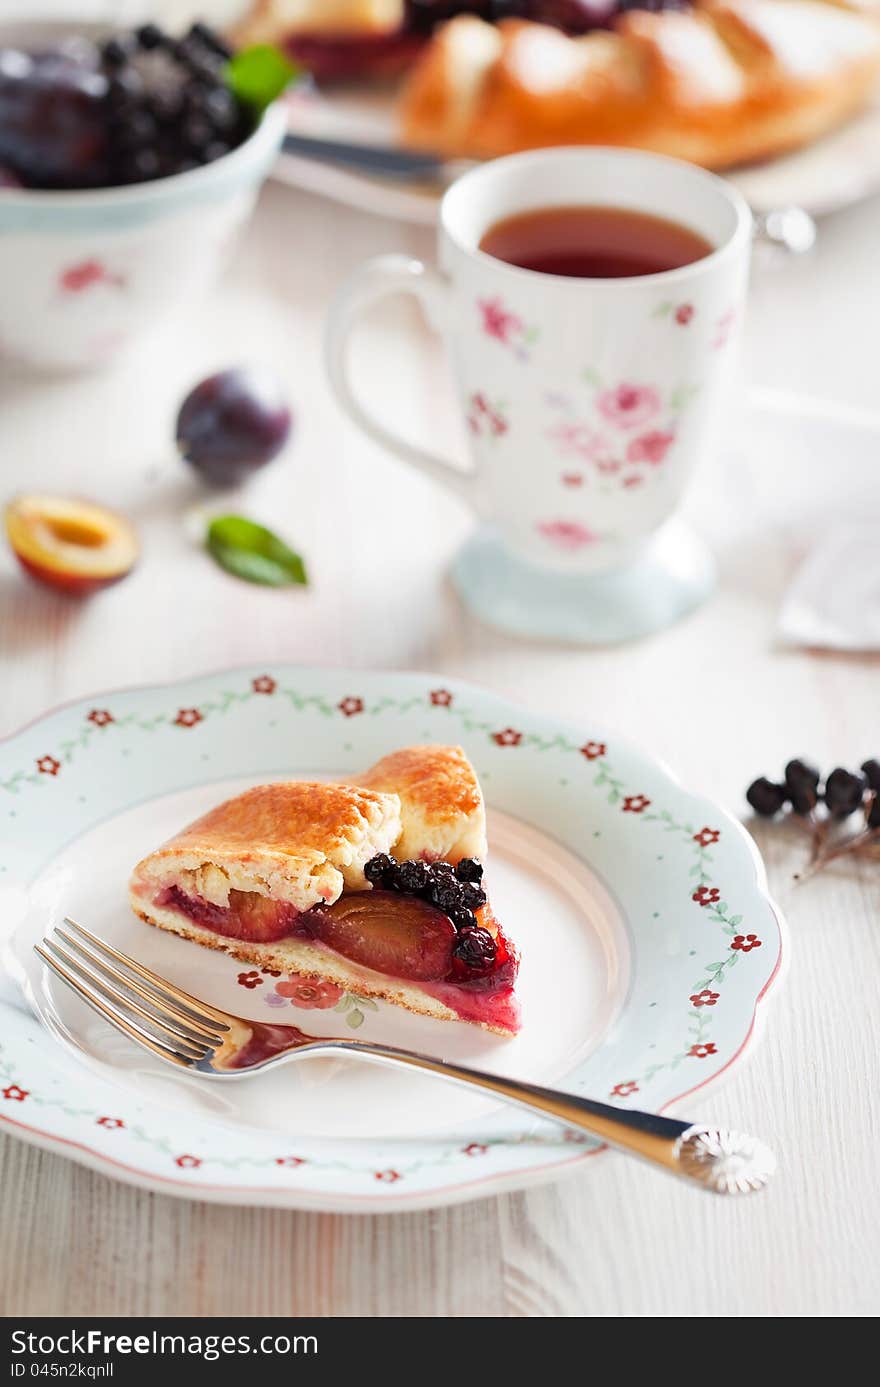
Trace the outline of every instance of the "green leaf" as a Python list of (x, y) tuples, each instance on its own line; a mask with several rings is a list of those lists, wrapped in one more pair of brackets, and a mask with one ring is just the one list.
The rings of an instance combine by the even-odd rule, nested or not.
[(246, 581), (270, 586), (307, 585), (308, 580), (303, 559), (270, 530), (242, 516), (228, 515), (214, 518), (209, 524), (205, 545), (217, 563), (227, 571)]
[(334, 1011), (344, 1013), (352, 1007), (354, 1000), (352, 996), (346, 993), (334, 1007)]
[(235, 54), (226, 66), (224, 75), (227, 85), (240, 102), (257, 114), (261, 114), (273, 101), (277, 99), (299, 74), (299, 70), (276, 48), (266, 43), (248, 47)]
[(358, 996), (357, 999), (358, 1005), (373, 1011), (378, 1011), (378, 1006), (371, 998)]
[(360, 1027), (364, 1020), (364, 1015), (359, 1009), (355, 1008), (347, 1015), (347, 1022), (350, 1027), (355, 1029)]

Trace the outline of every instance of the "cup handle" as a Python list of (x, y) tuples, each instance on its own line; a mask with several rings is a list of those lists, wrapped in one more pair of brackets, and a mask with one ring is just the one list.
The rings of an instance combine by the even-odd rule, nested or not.
[(325, 339), (325, 358), (330, 381), (338, 401), (353, 421), (372, 439), (451, 491), (471, 507), (476, 505), (474, 473), (464, 471), (446, 460), (408, 442), (386, 428), (364, 408), (353, 391), (348, 370), (347, 349), (349, 334), (360, 313), (388, 294), (405, 292), (413, 295), (420, 301), (430, 326), (443, 335), (449, 309), (450, 286), (442, 275), (418, 260), (395, 253), (371, 259), (358, 268), (339, 291), (329, 311)]

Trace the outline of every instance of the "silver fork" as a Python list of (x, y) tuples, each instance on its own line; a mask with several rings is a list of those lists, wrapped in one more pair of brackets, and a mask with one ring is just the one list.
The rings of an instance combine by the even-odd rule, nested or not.
[(338, 1051), (406, 1068), (414, 1068), (487, 1092), (598, 1139), (717, 1194), (742, 1194), (762, 1189), (775, 1170), (775, 1156), (762, 1141), (736, 1132), (639, 1111), (618, 1109), (594, 1100), (458, 1065), (407, 1050), (353, 1038), (306, 1036), (295, 1027), (257, 1022), (235, 1016), (194, 997), (105, 942), (67, 917), (66, 930), (59, 927), (34, 949), (46, 965), (83, 1000), (121, 1032), (163, 1060), (194, 1073), (218, 1079), (234, 1079), (309, 1055)]

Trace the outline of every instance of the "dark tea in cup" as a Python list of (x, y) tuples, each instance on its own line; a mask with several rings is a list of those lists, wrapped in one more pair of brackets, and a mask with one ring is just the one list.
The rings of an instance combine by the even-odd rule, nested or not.
[(701, 235), (681, 223), (650, 214), (617, 207), (584, 205), (547, 207), (522, 212), (495, 222), (482, 236), (479, 249), (497, 259), (523, 269), (553, 275), (581, 278), (616, 278), (644, 276), (680, 268), (708, 256), (715, 248)]

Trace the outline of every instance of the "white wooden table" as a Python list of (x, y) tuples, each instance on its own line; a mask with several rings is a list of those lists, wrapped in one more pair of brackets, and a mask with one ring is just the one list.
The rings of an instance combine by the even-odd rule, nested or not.
[[(430, 255), (429, 236), (272, 186), (219, 294), (110, 377), (44, 382), (0, 379), (0, 446), (4, 491), (61, 486), (111, 502), (134, 495), (147, 553), (139, 573), (90, 603), (78, 605), (22, 582), (9, 555), (0, 553), (1, 733), (50, 705), (101, 688), (172, 678), (251, 659), (373, 667), (420, 667), (476, 680), (540, 709), (591, 714), (633, 736), (672, 765), (690, 786), (741, 809), (743, 785), (757, 772), (775, 773), (788, 755), (811, 754), (826, 767), (880, 752), (880, 664), (877, 659), (781, 652), (774, 645), (774, 617), (797, 549), (745, 546), (724, 559), (721, 595), (689, 621), (636, 647), (588, 652), (511, 642), (466, 619), (444, 581), (444, 566), (470, 523), (456, 505), (365, 443), (339, 418), (323, 379), (319, 347), (323, 308), (335, 284), (361, 257), (393, 247)], [(617, 1156), (603, 1156), (567, 1183), (429, 1213), (353, 1218), (225, 1208), (146, 1194), (4, 1137), (0, 1142), (0, 1311), (9, 1314), (632, 1315), (732, 1316), (869, 1315), (880, 1307), (876, 1163), (880, 1078), (877, 989), (880, 978), (880, 868), (843, 863), (802, 889), (790, 885), (797, 838), (772, 830), (762, 836), (774, 889), (790, 918), (794, 958), (786, 985), (771, 1007), (764, 1041), (723, 1087), (687, 1113), (761, 1133), (781, 1154), (780, 1175), (765, 1196), (739, 1204), (712, 1201)], [(276, 359), (298, 410), (298, 436), (286, 462), (248, 495), (248, 510), (275, 523), (307, 552), (315, 580), (309, 594), (281, 594), (227, 581), (182, 540), (181, 517), (199, 495), (172, 456), (171, 424), (178, 399), (207, 370), (251, 358)], [(876, 336), (880, 204), (849, 211), (826, 224), (816, 257), (756, 281), (748, 332), (747, 367), (751, 380), (873, 407), (877, 401)], [(436, 358), (414, 352), (401, 335), (412, 322), (405, 308), (378, 321), (357, 359), (365, 380), (416, 431), (448, 432), (445, 388)]]

